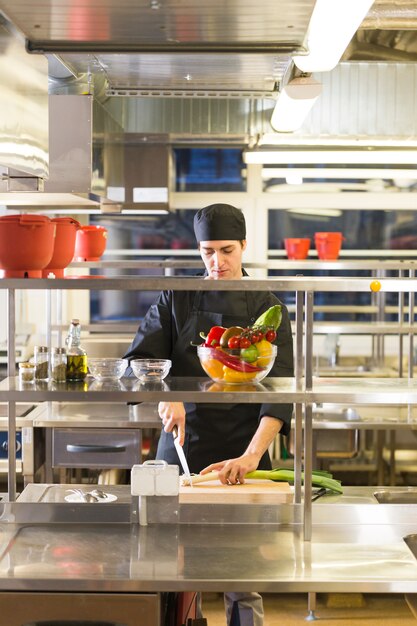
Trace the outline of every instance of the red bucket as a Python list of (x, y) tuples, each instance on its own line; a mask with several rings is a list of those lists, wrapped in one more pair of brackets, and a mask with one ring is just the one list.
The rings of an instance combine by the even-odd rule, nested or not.
[(87, 225), (88, 226), (83, 226), (77, 231), (74, 255), (74, 261), (98, 261), (105, 251), (107, 240), (107, 229), (101, 226)]
[(14, 214), (0, 217), (0, 276), (11, 278), (21, 277), (38, 278), (42, 277), (42, 271), (50, 261), (53, 253), (56, 228), (55, 224), (46, 216), (35, 214)]
[(345, 240), (341, 232), (317, 232), (315, 235), (315, 245), (317, 250), (318, 256), (320, 260), (334, 260), (338, 259), (343, 240)]
[(285, 238), (284, 241), (285, 248), (287, 253), (288, 259), (297, 260), (306, 259), (310, 248), (310, 238)]
[(56, 226), (56, 233), (53, 256), (51, 260), (42, 273), (43, 277), (47, 277), (50, 273), (54, 274), (56, 278), (62, 278), (64, 275), (64, 270), (73, 259), (77, 232), (81, 227), (80, 223), (72, 217), (58, 217), (51, 220)]

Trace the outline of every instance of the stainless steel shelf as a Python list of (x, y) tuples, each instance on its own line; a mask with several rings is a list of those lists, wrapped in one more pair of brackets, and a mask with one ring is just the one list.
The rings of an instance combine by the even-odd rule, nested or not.
[[(154, 291), (164, 289), (176, 291), (264, 291), (283, 292), (287, 291), (312, 292), (371, 292), (371, 278), (297, 277), (271, 277), (263, 279), (249, 277), (245, 277), (240, 280), (225, 280), (217, 281), (203, 280), (199, 277), (145, 276), (135, 277), (122, 275), (115, 277), (72, 276), (61, 279), (38, 279), (8, 278), (0, 280), (0, 289), (63, 290), (104, 290), (129, 291), (138, 289)], [(380, 292), (388, 292), (405, 293), (417, 291), (417, 279), (411, 278), (380, 278)]]
[(134, 406), (129, 406), (124, 402), (108, 402), (70, 403), (48, 402), (40, 405), (32, 411), (33, 427), (60, 428), (66, 427), (75, 428), (125, 428), (129, 429), (136, 428), (149, 428), (160, 429), (162, 425), (157, 408), (157, 403), (144, 402)]
[[(317, 259), (297, 260), (270, 260), (265, 263), (244, 263), (245, 269), (310, 270), (332, 270), (341, 271), (345, 270), (374, 271), (382, 272), (387, 271), (397, 271), (417, 269), (417, 260), (387, 260), (383, 261), (366, 259), (350, 260), (321, 261)], [(174, 259), (175, 253), (170, 259), (158, 260), (133, 260), (128, 258), (123, 260), (107, 260), (79, 262), (72, 262), (68, 268), (87, 269), (91, 268), (98, 269), (104, 268), (123, 269), (165, 268), (172, 269), (199, 269), (204, 268), (204, 264), (199, 257), (194, 260), (186, 260)], [(190, 257), (195, 254), (195, 250), (189, 250)]]
[(353, 335), (365, 335), (369, 336), (376, 335), (404, 335), (415, 334), (417, 331), (417, 325), (409, 324), (405, 324), (401, 325), (396, 322), (335, 322), (313, 322), (313, 330), (314, 334), (330, 334)]
[(242, 385), (220, 385), (205, 378), (187, 377), (178, 377), (166, 379), (162, 384), (147, 385), (129, 378), (122, 378), (119, 386), (102, 384), (98, 386), (89, 380), (84, 383), (63, 383), (58, 386), (51, 383), (36, 383), (27, 388), (22, 386), (17, 377), (4, 379), (0, 384), (0, 400), (41, 402), (47, 400), (81, 402), (87, 401), (104, 402), (155, 402), (165, 400), (187, 402), (222, 403), (236, 402), (249, 403), (296, 403), (389, 404), (404, 405), (417, 403), (417, 379), (383, 378), (313, 378), (312, 390), (297, 389), (294, 378), (267, 378), (262, 383)]

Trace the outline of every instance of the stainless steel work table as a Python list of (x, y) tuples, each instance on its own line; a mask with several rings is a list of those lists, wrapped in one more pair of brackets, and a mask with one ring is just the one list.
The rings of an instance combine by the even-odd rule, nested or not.
[[(55, 501), (63, 498), (65, 486), (55, 485), (55, 492), (47, 485), (29, 485), (17, 502), (10, 505), (17, 512), (19, 506), (28, 507), (46, 491), (49, 495), (44, 499), (56, 502), (51, 507), (67, 507), (69, 517), (78, 510), (93, 510), (98, 517), (95, 523), (34, 523), (1, 525), (0, 590), (23, 590), (81, 592), (128, 592), (256, 590), (262, 592), (359, 592), (417, 593), (417, 561), (403, 540), (404, 536), (415, 533), (417, 529), (416, 505), (378, 505), (370, 488), (346, 488), (344, 496), (325, 496), (313, 504), (313, 522), (311, 543), (303, 540), (302, 524), (275, 523), (274, 515), (283, 515), (283, 507), (264, 507), (257, 505), (243, 505), (240, 523), (227, 523), (228, 505), (211, 506), (212, 522), (201, 523), (198, 518), (203, 512), (199, 505), (184, 505), (195, 507), (195, 523), (151, 524), (145, 527), (127, 523), (103, 523), (103, 509), (116, 505), (99, 504), (61, 505)], [(129, 502), (128, 486), (114, 486), (118, 494), (125, 503)], [(269, 521), (255, 523), (256, 517), (261, 518), (269, 515)], [(221, 523), (215, 523), (216, 516), (227, 519)]]
[(36, 383), (23, 387), (16, 376), (0, 381), (0, 400), (38, 402), (49, 400), (79, 402), (87, 401), (106, 402), (158, 402), (162, 400), (213, 403), (223, 402), (262, 403), (266, 402), (289, 403), (390, 404), (410, 404), (417, 403), (417, 379), (357, 378), (313, 378), (311, 390), (298, 389), (294, 378), (267, 378), (261, 383), (233, 386), (214, 383), (206, 377), (170, 377), (161, 383), (141, 384), (137, 379), (123, 378), (118, 385), (104, 383), (98, 386), (93, 382), (55, 384), (46, 382)]

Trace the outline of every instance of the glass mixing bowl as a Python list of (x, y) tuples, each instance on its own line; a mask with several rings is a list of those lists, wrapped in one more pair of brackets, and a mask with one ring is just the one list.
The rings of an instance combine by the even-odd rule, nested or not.
[(162, 381), (169, 373), (172, 363), (170, 360), (164, 359), (135, 359), (130, 362), (134, 375), (142, 382), (155, 382)]
[(116, 358), (88, 358), (88, 367), (91, 374), (97, 381), (105, 381), (118, 380), (123, 376), (128, 365), (128, 361), (126, 359)]

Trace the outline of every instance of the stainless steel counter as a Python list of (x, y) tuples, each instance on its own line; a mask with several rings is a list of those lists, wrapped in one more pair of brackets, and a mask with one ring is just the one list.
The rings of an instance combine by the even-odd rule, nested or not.
[(0, 524), (0, 590), (16, 590), (124, 592), (182, 590), (256, 590), (262, 592), (355, 592), (417, 593), (417, 561), (402, 538), (417, 531), (416, 506), (378, 505), (369, 488), (347, 489), (344, 496), (324, 497), (313, 504), (312, 542), (303, 541), (302, 524), (247, 523), (244, 512), (252, 510), (252, 505), (240, 509), (240, 523), (186, 523), (158, 524), (141, 527), (135, 525), (102, 523), (106, 504), (79, 505), (96, 511), (101, 519), (89, 524), (46, 523), (34, 524)]

